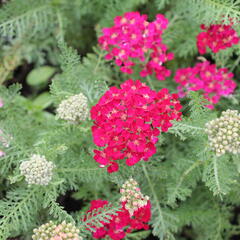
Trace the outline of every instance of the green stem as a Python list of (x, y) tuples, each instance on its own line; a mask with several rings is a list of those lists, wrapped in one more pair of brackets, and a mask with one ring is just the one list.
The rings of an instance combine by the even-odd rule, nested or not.
[(59, 32), (57, 37), (59, 40), (60, 41), (64, 41), (64, 35), (63, 24), (62, 17), (60, 11), (57, 11), (57, 16), (59, 27)]
[(103, 55), (103, 51), (102, 49), (98, 57), (97, 63), (93, 71), (94, 75), (98, 69), (99, 66), (101, 62), (101, 60), (104, 54)]
[(203, 163), (201, 160), (199, 160), (195, 162), (183, 173), (178, 181), (178, 184), (177, 184), (175, 189), (173, 193), (174, 196), (180, 188), (184, 180), (188, 174), (192, 171), (197, 167)]
[(156, 193), (154, 189), (154, 187), (152, 183), (148, 173), (144, 164), (143, 162), (142, 164), (142, 168), (145, 176), (147, 180), (151, 191), (155, 202), (156, 202), (156, 205), (159, 213), (159, 217), (160, 217), (163, 229), (165, 229), (165, 224), (164, 222), (162, 210), (159, 203), (159, 200)]
[[(128, 232), (127, 237), (131, 237), (129, 238), (133, 237), (131, 238), (141, 237), (142, 232), (141, 231), (139, 232), (129, 233)], [(144, 236), (150, 235), (151, 234), (151, 230), (146, 230), (148, 231), (144, 231)]]
[(214, 174), (215, 180), (217, 187), (217, 193), (218, 193), (221, 200), (222, 200), (221, 192), (222, 194), (222, 192), (219, 180), (218, 171), (218, 167), (217, 163), (218, 159), (215, 155), (213, 159)]
[(231, 72), (239, 65), (240, 59), (240, 54), (237, 59), (234, 63), (229, 71)]
[(154, 90), (156, 89), (154, 87), (149, 76), (146, 77), (148, 83), (149, 83), (151, 89)]

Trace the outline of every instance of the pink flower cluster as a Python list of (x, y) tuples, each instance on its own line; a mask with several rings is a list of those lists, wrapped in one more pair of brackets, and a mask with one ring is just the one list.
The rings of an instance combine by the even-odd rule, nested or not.
[[(221, 96), (225, 96), (229, 95), (233, 92), (236, 87), (236, 83), (233, 80), (233, 73), (229, 72), (227, 68), (221, 68), (217, 69), (215, 64), (211, 64), (209, 61), (204, 61), (204, 62), (196, 64), (193, 68), (189, 67), (188, 68), (178, 69), (174, 78), (177, 83), (179, 84), (178, 88), (179, 92), (179, 96), (181, 97), (185, 96), (188, 91), (201, 91), (206, 99), (213, 104), (216, 104), (220, 100)], [(213, 105), (208, 105), (209, 108), (213, 108)]]
[(205, 54), (206, 52), (206, 48), (208, 47), (215, 53), (216, 53), (221, 50), (228, 48), (235, 44), (239, 44), (238, 43), (240, 39), (237, 34), (237, 33), (232, 27), (232, 25), (214, 24), (215, 25), (211, 25), (208, 27), (204, 25), (201, 25), (201, 29), (207, 31), (199, 33), (197, 37), (197, 44), (198, 50), (200, 54)]
[(157, 138), (161, 131), (166, 132), (172, 125), (170, 120), (180, 120), (181, 114), (179, 111), (182, 107), (179, 102), (177, 94), (169, 94), (168, 89), (163, 89), (158, 92), (152, 90), (147, 86), (138, 80), (134, 81), (130, 79), (122, 84), (120, 89), (112, 87), (101, 97), (99, 101), (91, 110), (91, 117), (94, 121), (94, 125), (92, 129), (94, 143), (100, 147), (106, 147), (102, 150), (94, 150), (95, 155), (94, 160), (99, 163), (101, 167), (108, 166), (108, 173), (118, 171), (118, 165), (117, 161), (121, 159), (126, 159), (126, 165), (131, 166), (142, 160), (147, 161), (152, 155), (156, 153), (156, 149), (155, 145), (159, 138)]
[[(126, 233), (130, 233), (134, 230), (138, 230), (143, 229), (147, 230), (149, 227), (148, 222), (150, 221), (151, 217), (151, 205), (149, 200), (147, 204), (147, 205), (144, 206), (135, 211), (131, 217), (128, 211), (125, 207), (125, 203), (122, 203), (122, 208), (117, 213), (117, 215), (113, 215), (110, 217), (112, 217), (109, 223), (106, 223), (102, 222), (103, 226), (99, 228), (95, 228), (96, 231), (92, 234), (94, 239), (99, 239), (104, 238), (108, 236), (112, 239), (115, 240), (119, 240), (123, 239), (126, 235)], [(101, 208), (109, 202), (104, 200), (98, 199), (100, 200), (95, 200), (91, 201), (91, 204), (89, 212), (93, 211), (95, 209)]]
[(143, 77), (150, 75), (155, 73), (158, 80), (163, 80), (170, 75), (170, 71), (161, 65), (168, 60), (172, 60), (174, 56), (173, 53), (167, 53), (167, 46), (162, 43), (162, 35), (168, 24), (168, 20), (163, 15), (159, 14), (156, 16), (156, 20), (152, 22), (147, 22), (147, 15), (142, 15), (138, 12), (128, 12), (121, 16), (115, 17), (113, 27), (103, 29), (103, 36), (100, 37), (98, 41), (102, 49), (106, 50), (108, 53), (105, 58), (108, 60), (114, 59), (116, 64), (121, 67), (121, 71), (129, 74), (133, 74), (133, 66), (140, 63), (143, 68), (140, 74)]

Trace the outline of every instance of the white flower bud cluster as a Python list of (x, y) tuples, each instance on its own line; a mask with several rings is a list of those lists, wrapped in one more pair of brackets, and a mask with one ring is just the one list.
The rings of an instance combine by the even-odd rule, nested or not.
[(57, 111), (57, 114), (58, 118), (74, 123), (79, 123), (80, 121), (84, 121), (88, 118), (89, 114), (88, 103), (87, 99), (81, 92), (80, 94), (72, 96), (67, 99), (62, 101), (58, 107), (56, 111)]
[(73, 224), (69, 223), (66, 223), (64, 220), (61, 224), (57, 225), (51, 221), (48, 223), (44, 224), (38, 228), (33, 230), (34, 234), (32, 237), (33, 240), (82, 240), (82, 237), (79, 236), (79, 231)]
[(33, 154), (30, 159), (30, 160), (22, 162), (20, 166), (20, 170), (21, 174), (25, 176), (26, 180), (29, 184), (48, 185), (52, 178), (53, 171), (54, 165), (53, 163), (46, 160), (45, 156), (42, 156), (37, 154)]
[(206, 133), (207, 131), (210, 146), (215, 152), (217, 156), (221, 156), (227, 152), (235, 154), (239, 154), (240, 152), (240, 115), (237, 110), (229, 110), (222, 112), (221, 117), (213, 120), (207, 123), (206, 126)]
[(149, 199), (149, 197), (142, 194), (137, 182), (133, 179), (131, 178), (125, 182), (120, 190), (121, 195), (122, 195), (120, 199), (121, 202), (126, 202), (125, 207), (129, 212), (131, 216), (133, 215), (134, 211), (146, 205)]

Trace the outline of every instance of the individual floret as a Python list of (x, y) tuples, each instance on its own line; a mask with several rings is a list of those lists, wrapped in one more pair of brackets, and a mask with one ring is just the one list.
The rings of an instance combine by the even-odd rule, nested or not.
[(211, 147), (218, 157), (228, 152), (234, 154), (239, 154), (240, 152), (240, 115), (237, 110), (228, 110), (223, 112), (220, 118), (215, 119), (211, 121), (206, 124), (206, 131), (208, 135), (209, 141), (209, 143)]
[(33, 240), (82, 240), (82, 237), (79, 236), (79, 230), (71, 223), (67, 223), (64, 221), (60, 224), (56, 225), (51, 221), (48, 223), (44, 224), (38, 228), (33, 230), (34, 234), (32, 237)]
[(20, 166), (20, 170), (22, 175), (24, 175), (26, 180), (28, 184), (47, 185), (48, 185), (52, 178), (53, 171), (54, 165), (53, 163), (46, 160), (45, 156), (42, 156), (37, 154), (33, 154), (30, 159), (30, 160), (22, 162)]
[(68, 121), (72, 123), (78, 123), (87, 119), (89, 115), (88, 102), (87, 98), (81, 93), (80, 94), (72, 96), (67, 99), (62, 101), (58, 107), (57, 110), (57, 114), (58, 118)]
[(147, 205), (149, 198), (148, 196), (145, 196), (142, 194), (137, 182), (133, 179), (131, 178), (125, 182), (120, 190), (121, 195), (122, 195), (120, 199), (121, 202), (125, 203), (125, 208), (129, 211), (130, 215), (131, 217), (135, 211), (140, 208), (146, 205)]

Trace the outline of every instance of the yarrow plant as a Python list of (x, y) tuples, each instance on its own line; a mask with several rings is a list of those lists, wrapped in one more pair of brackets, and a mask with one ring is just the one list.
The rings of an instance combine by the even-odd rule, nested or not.
[(56, 224), (52, 221), (51, 221), (47, 223), (40, 226), (40, 227), (33, 230), (34, 234), (32, 237), (33, 240), (83, 240), (83, 238), (79, 236), (79, 229), (78, 229), (71, 223), (67, 223), (64, 221), (58, 225)]
[(207, 123), (206, 126), (206, 131), (208, 135), (210, 144), (211, 147), (218, 157), (228, 152), (234, 154), (239, 154), (240, 152), (240, 115), (237, 110), (229, 110), (222, 112), (221, 117), (213, 120)]
[(93, 106), (91, 110), (91, 117), (94, 121), (94, 125), (92, 131), (94, 142), (98, 147), (106, 147), (102, 150), (94, 150), (95, 155), (94, 160), (99, 163), (101, 167), (108, 166), (108, 173), (118, 171), (119, 164), (116, 162), (121, 159), (126, 159), (125, 161), (128, 166), (134, 165), (141, 160), (147, 161), (152, 155), (156, 153), (156, 149), (155, 145), (158, 141), (158, 137), (161, 132), (166, 132), (171, 125), (171, 120), (181, 120), (181, 113), (180, 111), (182, 107), (178, 100), (177, 94), (170, 94), (167, 89), (163, 89), (158, 92), (152, 90), (147, 86), (138, 80), (134, 81), (130, 79), (121, 84), (121, 88), (111, 87), (100, 99), (97, 105)]
[(212, 104), (208, 105), (209, 108), (213, 108), (214, 104), (218, 103), (222, 96), (227, 96), (233, 93), (237, 85), (233, 79), (233, 73), (229, 72), (227, 68), (217, 68), (215, 64), (211, 64), (208, 60), (201, 63), (198, 63), (193, 67), (178, 69), (174, 78), (179, 85), (177, 88), (179, 92), (179, 96), (181, 97), (185, 96), (188, 91), (198, 91), (202, 92), (203, 96)]
[[(122, 203), (122, 207), (117, 213), (117, 215), (112, 215), (109, 223), (106, 223), (102, 222), (103, 227), (95, 228), (95, 232), (92, 233), (93, 238), (98, 239), (102, 239), (107, 237), (107, 236), (114, 240), (120, 240), (125, 238), (126, 234), (126, 233), (130, 233), (134, 230), (147, 229), (149, 228), (148, 222), (150, 221), (151, 217), (151, 205), (149, 200), (147, 204), (140, 208), (134, 211), (132, 215), (129, 212), (126, 208), (124, 203)], [(90, 212), (94, 210), (95, 209), (102, 208), (103, 206), (108, 204), (108, 201), (99, 199), (100, 200), (93, 200), (92, 199), (90, 208), (88, 212)]]
[(240, 39), (238, 36), (236, 31), (232, 28), (232, 24), (228, 25), (222, 24), (213, 24), (209, 26), (202, 24), (201, 29), (206, 31), (198, 34), (197, 39), (197, 44), (198, 50), (200, 54), (205, 54), (206, 52), (207, 47), (208, 47), (215, 53), (219, 52), (221, 50), (232, 47), (232, 45), (238, 44)]
[(67, 99), (63, 100), (59, 105), (56, 111), (57, 111), (57, 114), (58, 118), (68, 121), (72, 123), (79, 123), (86, 120), (87, 119), (89, 115), (88, 102), (87, 98), (81, 93), (80, 94), (72, 96)]
[[(93, 239), (112, 240), (142, 240), (146, 239), (173, 240), (221, 240), (240, 239), (240, 198), (239, 125), (240, 97), (238, 85), (240, 80), (239, 21), (239, 1), (229, 0), (96, 0), (92, 1), (42, 0), (5, 0), (0, 3), (0, 182), (0, 240), (88, 240)], [(211, 52), (206, 58), (197, 56)], [(170, 72), (176, 73), (174, 77)]]
[(28, 184), (47, 185), (48, 185), (52, 178), (53, 171), (54, 165), (53, 163), (46, 160), (45, 156), (44, 156), (37, 154), (33, 154), (30, 158), (30, 160), (24, 161), (21, 163), (20, 167), (20, 171), (23, 176), (25, 176), (25, 178)]
[(128, 12), (121, 16), (115, 17), (113, 27), (103, 29), (103, 36), (100, 37), (98, 41), (102, 49), (109, 51), (105, 58), (109, 60), (114, 59), (115, 63), (119, 66), (121, 71), (129, 74), (133, 74), (133, 66), (139, 63), (141, 70), (140, 75), (143, 77), (154, 74), (158, 80), (163, 80), (170, 75), (170, 70), (163, 66), (163, 63), (167, 61), (172, 60), (174, 56), (173, 53), (167, 53), (167, 46), (162, 41), (162, 35), (168, 24), (168, 20), (161, 14), (156, 15), (156, 20), (152, 22), (147, 22), (147, 15), (142, 15), (138, 12)]
[(137, 182), (133, 179), (131, 178), (125, 182), (120, 190), (121, 195), (120, 201), (125, 204), (125, 208), (129, 211), (130, 215), (131, 217), (135, 211), (140, 208), (148, 204), (149, 196), (145, 196), (142, 194)]

